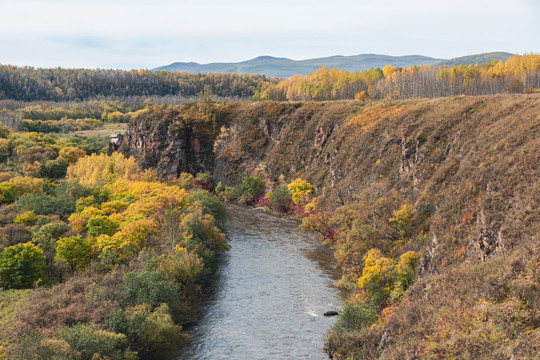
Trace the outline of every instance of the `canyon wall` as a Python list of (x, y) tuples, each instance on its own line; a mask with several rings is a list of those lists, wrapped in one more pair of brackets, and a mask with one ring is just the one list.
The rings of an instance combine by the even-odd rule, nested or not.
[[(448, 298), (462, 296), (470, 301), (467, 306), (470, 311), (475, 312), (475, 304), (490, 287), (497, 288), (500, 281), (512, 282), (522, 276), (516, 268), (526, 268), (527, 261), (538, 261), (540, 184), (540, 95), (501, 95), (486, 97), (462, 97), (372, 102), (307, 102), (303, 103), (239, 102), (215, 107), (211, 120), (193, 120), (186, 116), (186, 108), (152, 108), (131, 122), (119, 150), (138, 158), (142, 168), (156, 168), (163, 176), (178, 176), (180, 172), (205, 172), (215, 183), (238, 184), (245, 176), (263, 168), (274, 182), (282, 175), (289, 179), (300, 177), (313, 183), (320, 201), (318, 210), (330, 212), (352, 203), (362, 193), (365, 198), (394, 191), (413, 205), (416, 216), (421, 220), (420, 235), (401, 249), (422, 252), (419, 268), (420, 278), (413, 286), (407, 299), (397, 306), (400, 314), (384, 326), (329, 350), (339, 357), (339, 347), (363, 348), (365, 358), (385, 357), (418, 358), (410, 355), (427, 344), (423, 336), (435, 332), (441, 325), (433, 320), (414, 320), (419, 316), (438, 317), (441, 307), (455, 310), (459, 307)], [(442, 299), (443, 289), (459, 271), (474, 280), (453, 286), (453, 293)], [(484, 269), (480, 275), (474, 264), (492, 264), (502, 271), (495, 281)], [(535, 289), (526, 300), (530, 306), (540, 306), (540, 297)], [(534, 330), (527, 340), (515, 334), (513, 345), (538, 337), (538, 331)], [(540, 317), (535, 314), (529, 325), (538, 326)], [(486, 353), (497, 347), (494, 343), (486, 345)], [(382, 346), (378, 346), (383, 333), (387, 338)], [(505, 300), (497, 298), (502, 308)], [(471, 289), (471, 285), (485, 288)]]

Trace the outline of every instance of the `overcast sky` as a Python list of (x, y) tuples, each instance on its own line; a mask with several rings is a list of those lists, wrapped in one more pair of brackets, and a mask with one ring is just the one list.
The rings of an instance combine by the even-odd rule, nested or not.
[(504, 51), (522, 54), (526, 52), (540, 53), (540, 0), (335, 0), (331, 1), (305, 0), (276, 0), (270, 1), (238, 0), (200, 0), (196, 1), (150, 0), (0, 0), (0, 64), (48, 67), (123, 68), (152, 68), (178, 61), (194, 61), (199, 63), (240, 61), (263, 55), (301, 59), (338, 55), (352, 55), (370, 53), (393, 55), (424, 55), (439, 58), (447, 58), (493, 51)]

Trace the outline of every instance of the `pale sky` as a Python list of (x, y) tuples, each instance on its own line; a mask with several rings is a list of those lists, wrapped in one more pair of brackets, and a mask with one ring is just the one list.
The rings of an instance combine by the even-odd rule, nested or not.
[(307, 0), (281, 0), (265, 1), (243, 0), (200, 0), (196, 1), (150, 0), (0, 0), (0, 64), (47, 67), (121, 68), (153, 68), (179, 61), (193, 61), (201, 63), (242, 61), (262, 55), (300, 59), (338, 55), (353, 55), (369, 53), (392, 55), (422, 55), (440, 58), (447, 58), (493, 51), (503, 51), (522, 54), (531, 52), (540, 53), (540, 0), (337, 0), (329, 1)]

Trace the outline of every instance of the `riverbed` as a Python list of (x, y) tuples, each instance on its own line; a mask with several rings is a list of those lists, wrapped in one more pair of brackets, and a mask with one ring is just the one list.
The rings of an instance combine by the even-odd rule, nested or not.
[(223, 256), (219, 268), (217, 280), (210, 298), (202, 307), (200, 322), (189, 331), (191, 338), (190, 343), (177, 359), (319, 359), (329, 359), (322, 351), (326, 333), (336, 318), (323, 316), (326, 311), (339, 309), (342, 300), (339, 291), (332, 286), (340, 276), (334, 267), (334, 262), (331, 250), (320, 244), (316, 235), (299, 231), (297, 222), (286, 217), (278, 217), (253, 208), (236, 205), (227, 205), (226, 231), (231, 249)]

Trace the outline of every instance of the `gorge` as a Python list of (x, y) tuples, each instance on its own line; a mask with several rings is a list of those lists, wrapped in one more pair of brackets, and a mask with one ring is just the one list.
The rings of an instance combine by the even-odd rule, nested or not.
[[(375, 325), (331, 335), (325, 348), (335, 358), (437, 358), (449, 356), (483, 358), (491, 356), (530, 358), (537, 352), (540, 318), (535, 310), (540, 304), (538, 292), (539, 231), (540, 95), (533, 94), (373, 101), (309, 102), (282, 103), (274, 102), (200, 103), (176, 107), (156, 106), (143, 111), (131, 122), (119, 148), (119, 152), (136, 157), (143, 168), (155, 168), (163, 176), (178, 177), (181, 172), (206, 173), (215, 184), (238, 185), (245, 176), (259, 172), (275, 183), (281, 177), (291, 180), (300, 177), (313, 184), (317, 198), (316, 208), (304, 220), (304, 227), (329, 234), (324, 241), (333, 248), (344, 276), (341, 282), (354, 293), (367, 251), (374, 247), (391, 259), (410, 251), (420, 254), (417, 278), (405, 294), (381, 304)], [(401, 228), (389, 226), (399, 209), (410, 209), (411, 219)], [(372, 236), (365, 231), (379, 231)]]

